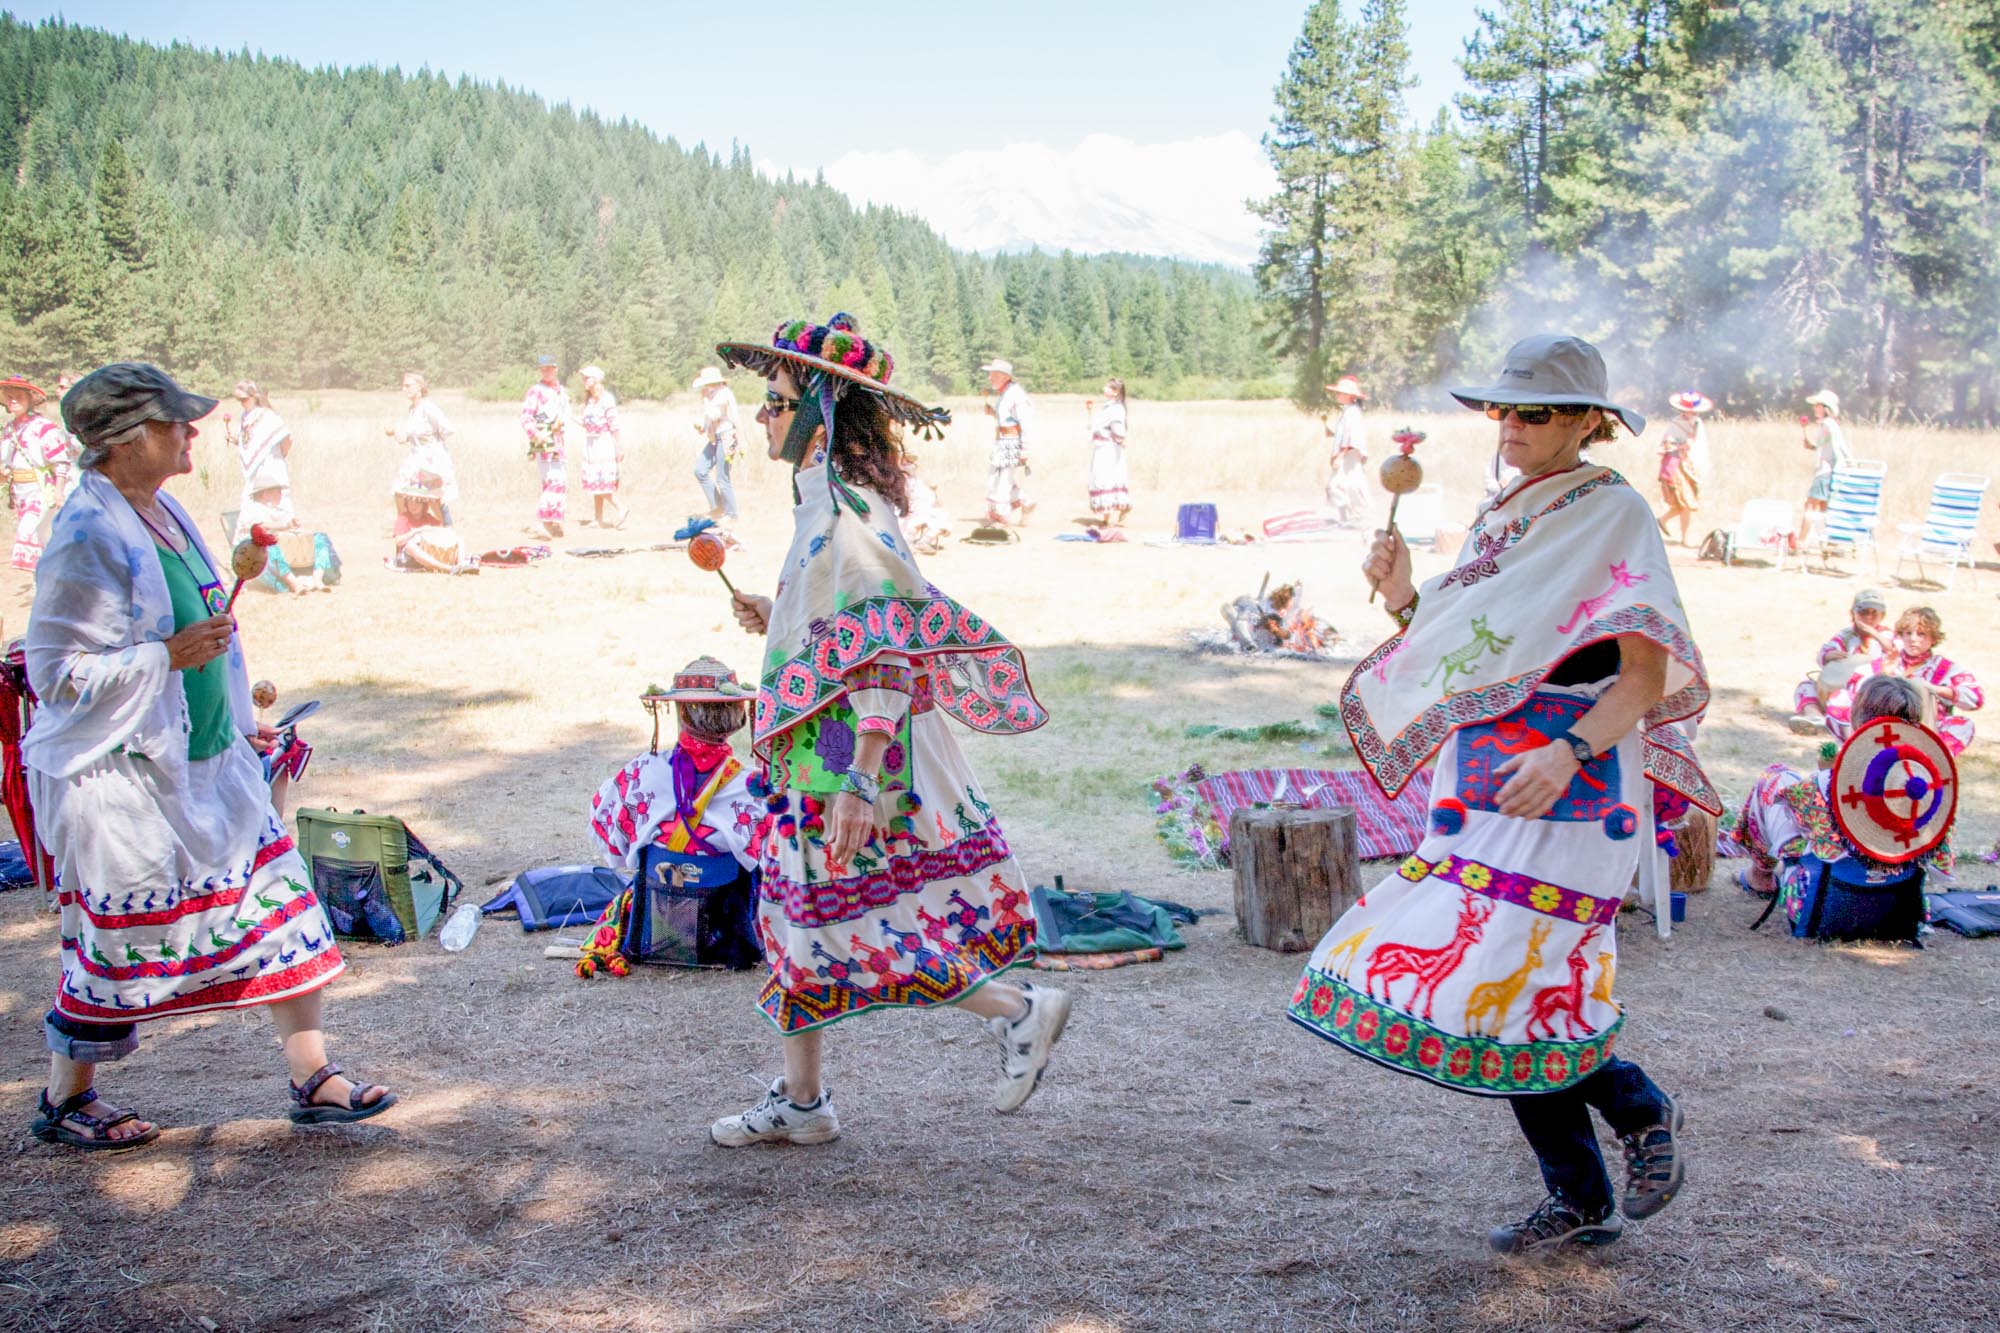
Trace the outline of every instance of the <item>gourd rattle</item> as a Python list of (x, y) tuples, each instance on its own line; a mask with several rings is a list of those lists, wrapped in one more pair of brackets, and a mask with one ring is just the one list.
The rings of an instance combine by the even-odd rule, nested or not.
[(690, 539), (687, 547), (689, 558), (698, 568), (717, 573), (734, 598), (740, 596), (723, 569), (726, 558), (726, 544), (710, 532), (700, 532)]
[[(1381, 483), (1393, 496), (1388, 518), (1388, 531), (1399, 536), (1396, 527), (1396, 514), (1402, 495), (1418, 490), (1423, 482), (1423, 468), (1413, 455), (1414, 447), (1427, 438), (1426, 433), (1405, 426), (1390, 437), (1399, 448), (1382, 463), (1380, 470)], [(1378, 580), (1371, 584), (1370, 603), (1374, 601), (1380, 585)]]

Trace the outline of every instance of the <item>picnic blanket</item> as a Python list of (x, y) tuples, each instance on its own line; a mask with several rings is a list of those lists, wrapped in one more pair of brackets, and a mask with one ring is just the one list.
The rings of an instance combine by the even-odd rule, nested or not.
[(1156, 830), (1175, 860), (1197, 868), (1215, 869), (1227, 865), (1228, 824), (1235, 808), (1283, 803), (1309, 808), (1350, 807), (1356, 812), (1357, 851), (1361, 860), (1401, 857), (1414, 850), (1426, 833), (1431, 774), (1429, 769), (1417, 771), (1397, 798), (1389, 801), (1363, 770), (1293, 769), (1246, 770), (1210, 776), (1197, 764), (1183, 773), (1167, 775), (1154, 781)]

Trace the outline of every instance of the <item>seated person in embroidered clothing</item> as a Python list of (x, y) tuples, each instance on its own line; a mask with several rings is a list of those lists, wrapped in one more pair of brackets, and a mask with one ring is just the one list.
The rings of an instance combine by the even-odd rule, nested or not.
[[(754, 691), (740, 684), (734, 671), (712, 657), (696, 658), (676, 674), (671, 691), (650, 690), (643, 700), (656, 719), (653, 745), (610, 777), (592, 798), (590, 827), (606, 865), (636, 873), (644, 871), (648, 850), (690, 863), (734, 858), (745, 875), (755, 874), (757, 835), (764, 819), (766, 790), (758, 772), (735, 759), (730, 738), (747, 725)], [(642, 952), (629, 891), (612, 903), (598, 923), (576, 970), (587, 978), (600, 968), (621, 977)], [(675, 745), (664, 755), (657, 750), (658, 708), (673, 704), (679, 729)], [(745, 895), (738, 937), (748, 963), (760, 957), (749, 915), (752, 899)]]
[[(1809, 775), (1782, 764), (1767, 768), (1746, 799), (1739, 818), (1739, 832), (1750, 853), (1751, 866), (1737, 875), (1740, 887), (1759, 895), (1784, 894), (1788, 921), (1795, 921), (1815, 868), (1808, 861), (1834, 863), (1856, 854), (1841, 835), (1829, 810), (1830, 767)], [(1853, 727), (1884, 716), (1926, 726), (1927, 701), (1923, 689), (1909, 680), (1892, 674), (1866, 677), (1855, 692), (1851, 712)], [(1925, 859), (1925, 864), (1947, 873), (1952, 867), (1949, 839)]]
[(468, 556), (462, 539), (446, 517), (441, 502), (434, 498), (422, 498), (399, 493), (395, 496), (398, 512), (398, 534), (395, 539), (395, 553), (390, 560), (390, 567), (397, 570), (453, 573), (479, 573), (478, 558)]
[(1858, 672), (1851, 687), (1828, 702), (1826, 710), (1835, 733), (1844, 740), (1851, 728), (1848, 716), (1853, 691), (1869, 677), (1887, 675), (1909, 679), (1923, 689), (1935, 711), (1935, 721), (1927, 723), (1938, 733), (1954, 758), (1963, 753), (1975, 735), (1974, 723), (1965, 714), (1983, 707), (1984, 693), (1972, 672), (1935, 651), (1945, 637), (1940, 615), (1931, 607), (1923, 606), (1906, 609), (1897, 619), (1893, 650)]
[(1827, 704), (1860, 671), (1892, 650), (1894, 644), (1885, 623), (1887, 610), (1884, 595), (1872, 587), (1859, 590), (1851, 603), (1849, 624), (1835, 632), (1819, 649), (1815, 668), (1797, 686), (1794, 696), (1795, 712), (1788, 724), (1796, 734), (1823, 734), (1827, 723)]

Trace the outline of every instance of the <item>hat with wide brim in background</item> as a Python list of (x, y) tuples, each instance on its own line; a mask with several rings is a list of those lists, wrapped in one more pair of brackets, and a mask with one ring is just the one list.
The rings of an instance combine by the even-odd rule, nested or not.
[(61, 410), (65, 427), (85, 445), (92, 445), (147, 421), (190, 422), (206, 416), (216, 408), (218, 399), (188, 392), (164, 371), (148, 363), (120, 362), (101, 367), (77, 381), (62, 399)]
[(701, 369), (691, 384), (691, 388), (695, 391), (700, 391), (708, 387), (726, 384), (728, 379), (719, 368), (714, 366), (706, 366)]
[(1837, 393), (1829, 389), (1823, 389), (1805, 398), (1804, 402), (1808, 405), (1817, 405), (1825, 407), (1830, 415), (1838, 417), (1840, 410), (1840, 402)]
[(1669, 404), (1676, 412), (1699, 415), (1712, 411), (1715, 405), (1713, 401), (1697, 391), (1688, 391), (1673, 395), (1669, 400)]
[(581, 379), (604, 381), (605, 373), (602, 368), (594, 364), (587, 364), (579, 369), (578, 374)]
[(1841, 834), (1867, 858), (1888, 865), (1904, 864), (1938, 848), (1950, 831), (1958, 804), (1959, 782), (1954, 759), (1940, 736), (1923, 726), (1898, 718), (1878, 717), (1855, 729), (1838, 753), (1832, 769), (1828, 804)]
[(998, 357), (978, 367), (982, 373), (997, 373), (1012, 377), (1014, 373), (1014, 369), (1010, 361)]
[(0, 380), (0, 393), (10, 390), (22, 391), (28, 394), (31, 408), (47, 400), (48, 393), (21, 375), (12, 375)]
[(1327, 392), (1339, 394), (1348, 394), (1360, 399), (1365, 399), (1366, 395), (1353, 375), (1344, 375), (1332, 384), (1324, 386)]
[(641, 696), (643, 700), (678, 703), (723, 702), (736, 703), (755, 703), (757, 690), (741, 683), (733, 669), (713, 657), (704, 656), (696, 659), (674, 674), (672, 689), (664, 691), (649, 691)]
[(1451, 388), (1450, 395), (1469, 409), (1482, 410), (1486, 404), (1596, 407), (1615, 417), (1635, 436), (1643, 433), (1646, 418), (1637, 411), (1612, 402), (1608, 393), (1608, 378), (1601, 354), (1587, 341), (1568, 335), (1543, 334), (1521, 339), (1510, 348), (1492, 385)]
[(768, 378), (780, 369), (829, 375), (837, 395), (847, 389), (859, 388), (880, 397), (893, 419), (924, 434), (939, 434), (952, 417), (946, 407), (928, 407), (915, 398), (887, 386), (894, 362), (887, 351), (861, 338), (851, 315), (837, 314), (823, 326), (801, 319), (778, 326), (770, 344), (730, 342), (716, 344), (716, 351), (725, 363)]

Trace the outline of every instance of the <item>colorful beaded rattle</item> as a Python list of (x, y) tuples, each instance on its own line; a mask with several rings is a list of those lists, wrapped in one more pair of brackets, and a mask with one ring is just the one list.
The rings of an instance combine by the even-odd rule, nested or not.
[[(1393, 496), (1388, 519), (1388, 531), (1400, 537), (1395, 525), (1397, 509), (1402, 495), (1418, 490), (1423, 482), (1423, 468), (1413, 455), (1414, 447), (1428, 437), (1425, 433), (1406, 426), (1391, 436), (1399, 451), (1389, 456), (1381, 465), (1380, 478), (1383, 485)], [(1379, 581), (1372, 583), (1369, 603), (1373, 603), (1379, 589)]]

